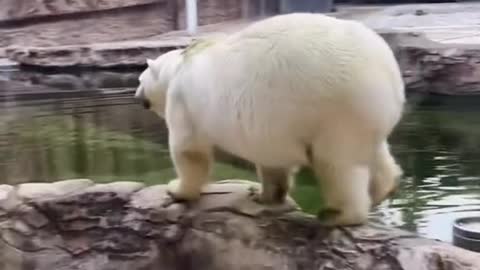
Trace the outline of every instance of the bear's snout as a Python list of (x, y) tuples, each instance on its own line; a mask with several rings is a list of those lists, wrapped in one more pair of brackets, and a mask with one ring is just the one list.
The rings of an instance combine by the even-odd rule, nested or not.
[(134, 97), (137, 102), (139, 102), (146, 110), (150, 109), (151, 105), (149, 101), (145, 96), (142, 90), (144, 90), (139, 88), (136, 92)]
[(141, 95), (135, 95), (134, 97), (137, 102), (141, 104), (144, 108), (148, 110), (149, 108), (150, 110), (151, 105), (148, 99), (144, 97), (144, 96), (140, 94)]
[(141, 101), (144, 108), (148, 110), (148, 108), (149, 110), (151, 106), (149, 101), (145, 99), (144, 99)]
[(148, 110), (149, 108), (150, 110), (151, 105), (149, 101), (147, 99), (143, 98), (137, 98), (136, 96), (136, 99), (144, 108)]

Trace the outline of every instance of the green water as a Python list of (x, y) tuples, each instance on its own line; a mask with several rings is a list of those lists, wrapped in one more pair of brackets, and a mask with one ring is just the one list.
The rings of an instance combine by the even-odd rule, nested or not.
[[(102, 95), (59, 99), (36, 99), (28, 101), (0, 101), (0, 183), (14, 184), (23, 182), (48, 181), (80, 177), (85, 177), (101, 181), (134, 180), (151, 184), (164, 183), (175, 176), (166, 145), (167, 139), (165, 126), (161, 120), (134, 103), (130, 94), (107, 94)], [(394, 196), (372, 211), (372, 220), (413, 231), (430, 238), (451, 241), (451, 223), (455, 217), (480, 213), (480, 98), (459, 100), (449, 98), (422, 105), (413, 100), (403, 120), (390, 139), (392, 150), (405, 172), (399, 191)], [(316, 186), (312, 181), (304, 180), (298, 182), (292, 195), (305, 211), (315, 213), (319, 205)], [(215, 166), (214, 175), (216, 179), (236, 178), (255, 179), (253, 172), (220, 160)]]

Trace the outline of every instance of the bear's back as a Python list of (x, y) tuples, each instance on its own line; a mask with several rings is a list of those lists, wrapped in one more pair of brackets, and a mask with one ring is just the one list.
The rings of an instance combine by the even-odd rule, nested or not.
[[(400, 82), (400, 75), (395, 57), (386, 42), (372, 30), (358, 22), (339, 19), (320, 14), (306, 13), (294, 13), (290, 14), (275, 16), (255, 23), (219, 42), (218, 50), (212, 54), (213, 66), (218, 67), (219, 77), (224, 78), (235, 86), (246, 79), (238, 74), (244, 74), (250, 78), (267, 78), (271, 87), (266, 87), (255, 84), (261, 89), (275, 88), (279, 89), (289, 83), (296, 86), (296, 91), (301, 91), (298, 86), (307, 81), (313, 85), (331, 86), (330, 90), (341, 91), (342, 88), (349, 88), (353, 84), (361, 84), (373, 74), (377, 73), (380, 77)], [(319, 89), (322, 95), (326, 94), (323, 89)], [(371, 75), (366, 75), (367, 70)]]
[[(186, 101), (191, 115), (200, 131), (221, 147), (246, 158), (266, 160), (273, 156), (296, 160), (304, 160), (304, 151), (298, 144), (316, 136), (319, 128), (326, 132), (349, 123), (360, 123), (368, 130), (376, 129), (389, 130), (396, 115), (400, 115), (401, 108), (395, 100), (395, 95), (402, 95), (401, 78), (392, 53), (387, 44), (371, 30), (357, 22), (341, 20), (323, 15), (300, 13), (276, 16), (253, 24), (242, 30), (223, 39), (218, 40), (190, 56), (176, 82)], [(378, 106), (386, 107), (382, 114), (377, 113)], [(376, 123), (376, 127), (369, 128), (369, 123)], [(385, 115), (393, 115), (386, 120)]]

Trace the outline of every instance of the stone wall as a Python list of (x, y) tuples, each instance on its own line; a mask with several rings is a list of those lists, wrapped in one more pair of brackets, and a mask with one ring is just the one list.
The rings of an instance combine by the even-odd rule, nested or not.
[[(199, 0), (197, 8), (198, 10), (198, 24), (201, 25), (212, 24), (230, 20), (237, 19), (241, 18), (242, 14), (242, 4), (245, 0)], [(177, 26), (180, 30), (186, 28), (185, 13), (185, 1), (181, 0), (177, 0)]]
[[(76, 45), (122, 41), (132, 41), (148, 38), (154, 40), (159, 35), (175, 30), (185, 30), (185, 13), (184, 0), (80, 0), (76, 1), (70, 0), (0, 0), (0, 45), (0, 58), (5, 56), (5, 48), (10, 46), (25, 45), (36, 47), (48, 47), (66, 45)], [(198, 0), (199, 25), (203, 25), (222, 22), (241, 18), (243, 0)]]
[(23, 21), (22, 23), (13, 23), (4, 28), (0, 22), (0, 52), (4, 47), (24, 45), (43, 48), (48, 47), (68, 45), (82, 45), (96, 43), (100, 43), (122, 41), (132, 41), (160, 35), (173, 30), (176, 26), (176, 20), (172, 6), (166, 3), (146, 5), (135, 7), (92, 14), (90, 13), (65, 16), (61, 19), (55, 16), (46, 21), (37, 18)]
[[(0, 0), (0, 23), (15, 23), (15, 22), (41, 18), (46, 18), (55, 19), (55, 16), (70, 19), (64, 15), (83, 14), (87, 14), (98, 11), (105, 11), (123, 8), (123, 10), (116, 13), (129, 12), (129, 8), (146, 5), (165, 6), (163, 7), (172, 6), (175, 8), (170, 10), (168, 15), (176, 18), (177, 25), (172, 30), (185, 28), (185, 0), (35, 0)], [(242, 6), (252, 0), (198, 0), (199, 25), (216, 23), (229, 20), (242, 18)]]
[(38, 17), (53, 16), (77, 13), (82, 12), (88, 12), (121, 8), (168, 1), (169, 0), (0, 0), (0, 22), (4, 21), (19, 20)]

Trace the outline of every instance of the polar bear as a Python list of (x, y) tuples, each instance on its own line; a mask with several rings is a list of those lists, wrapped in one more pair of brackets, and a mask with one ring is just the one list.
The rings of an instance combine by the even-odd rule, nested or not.
[(146, 59), (148, 66), (139, 77), (139, 84), (135, 95), (146, 107), (165, 119), (169, 134), (169, 147), (178, 178), (168, 184), (169, 190), (175, 199), (192, 200), (198, 198), (204, 185), (209, 181), (213, 161), (212, 148), (216, 147), (254, 163), (263, 187), (258, 201), (267, 204), (278, 204), (283, 202), (292, 186), (292, 175), (297, 168), (308, 166), (317, 175), (326, 208), (320, 213), (324, 225), (354, 225), (366, 222), (371, 207), (381, 202), (394, 190), (402, 171), (390, 151), (387, 138), (401, 118), (405, 101), (404, 86), (398, 64), (390, 48), (381, 37), (361, 23), (313, 13), (294, 13), (275, 16), (258, 21), (235, 33), (216, 39), (201, 41), (185, 49), (177, 49), (161, 55), (155, 60)]

